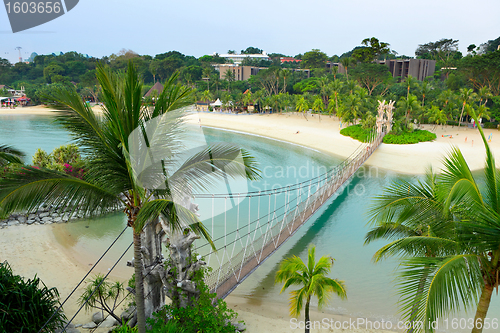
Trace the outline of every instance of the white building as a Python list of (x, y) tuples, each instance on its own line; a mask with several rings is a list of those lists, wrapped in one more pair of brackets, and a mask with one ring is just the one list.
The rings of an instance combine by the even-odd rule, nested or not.
[[(271, 60), (271, 59), (267, 54), (265, 51), (261, 54), (219, 54), (219, 56), (228, 60), (232, 60), (234, 64), (239, 65), (240, 65), (245, 58), (248, 58), (260, 60)], [(214, 56), (217, 54), (215, 53), (212, 55)]]

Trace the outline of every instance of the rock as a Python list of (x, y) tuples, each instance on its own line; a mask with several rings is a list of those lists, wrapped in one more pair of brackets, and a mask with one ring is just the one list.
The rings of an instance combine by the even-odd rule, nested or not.
[(244, 322), (238, 322), (236, 323), (232, 323), (232, 324), (236, 329), (237, 331), (242, 332), (246, 330), (246, 326)]
[(28, 219), (26, 223), (29, 225), (33, 224), (35, 221), (34, 219), (29, 219), (29, 221)]
[(110, 328), (116, 325), (118, 325), (118, 323), (116, 319), (110, 316), (107, 316), (109, 317), (100, 324), (99, 323), (99, 328)]
[(98, 327), (97, 326), (94, 322), (90, 322), (88, 323), (87, 323), (83, 325), (82, 324), (82, 328), (90, 329)]
[(136, 307), (134, 306), (130, 306), (127, 310), (123, 311), (121, 315), (120, 316), (121, 319), (126, 321), (130, 319), (134, 314), (136, 310)]
[(49, 225), (47, 224), (52, 224), (53, 222), (52, 221), (48, 221), (44, 223), (46, 224)]
[(41, 220), (38, 222), (36, 223), (40, 224), (45, 224), (45, 222)]
[(43, 221), (45, 222), (52, 221), (52, 217), (43, 217), (42, 220)]
[(20, 216), (16, 219), (21, 223), (25, 223), (27, 219), (26, 218), (25, 216)]
[(92, 321), (96, 324), (98, 324), (104, 321), (103, 313), (101, 312), (97, 312), (92, 315)]
[(37, 214), (32, 213), (28, 215), (28, 219), (35, 219), (36, 215)]
[(64, 222), (61, 217), (55, 217), (53, 220), (54, 223), (60, 223)]
[(7, 224), (8, 226), (12, 226), (17, 225), (20, 223), (18, 220), (9, 220)]
[(49, 212), (43, 212), (39, 214), (39, 217), (42, 218), (48, 217), (50, 214)]
[(36, 215), (35, 220), (36, 222), (40, 222), (41, 220), (41, 218), (37, 216)]

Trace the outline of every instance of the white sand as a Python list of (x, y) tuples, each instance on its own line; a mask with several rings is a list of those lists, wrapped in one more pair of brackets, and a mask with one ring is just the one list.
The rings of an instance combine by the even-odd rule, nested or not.
[[(8, 260), (15, 273), (31, 279), (36, 273), (49, 287), (57, 286), (63, 300), (86, 273), (89, 267), (72, 257), (64, 248), (55, 235), (61, 236), (57, 225), (23, 226), (5, 228), (0, 230), (0, 261)], [(200, 113), (189, 116), (189, 121), (192, 123), (256, 134), (287, 141), (345, 157), (350, 155), (361, 143), (339, 134), (339, 123), (336, 119), (322, 116), (320, 122), (317, 115), (306, 120), (302, 115), (243, 115)], [(484, 149), (477, 130), (450, 128), (437, 128), (438, 139), (434, 142), (411, 145), (388, 145), (382, 144), (367, 162), (370, 165), (403, 173), (421, 174), (430, 164), (436, 170), (440, 168), (443, 154), (450, 149), (452, 144), (458, 146), (462, 151), (472, 169), (481, 169), (484, 164)], [(230, 296), (226, 299), (229, 307), (237, 311), (240, 319), (246, 322), (249, 333), (269, 333), (302, 332), (302, 329), (292, 330), (287, 306), (282, 304), (250, 304), (246, 298)], [(0, 114), (50, 114), (51, 110), (43, 107), (26, 107), (28, 108), (1, 109)], [(493, 132), (492, 149), (496, 156), (500, 156), (500, 136), (497, 130), (486, 130), (486, 136)], [(312, 309), (311, 320), (320, 320), (327, 318), (345, 321), (349, 317), (341, 317), (319, 312)], [(311, 332), (380, 332), (382, 331), (361, 329), (351, 330), (320, 329)], [(73, 297), (65, 307), (65, 313), (72, 314), (77, 308), (76, 297)], [(89, 314), (83, 313), (77, 316), (76, 323), (84, 323), (89, 321)], [(113, 276), (113, 278), (124, 281), (130, 276)], [(447, 134), (453, 134), (453, 139), (440, 137)], [(427, 124), (426, 129), (432, 128)]]
[[(211, 113), (196, 113), (188, 117), (190, 123), (206, 126), (221, 128), (256, 134), (294, 143), (317, 149), (326, 153), (347, 157), (360, 145), (358, 141), (340, 134), (339, 122), (335, 117), (321, 116), (320, 122), (317, 115), (311, 116), (306, 120), (303, 115), (292, 114), (252, 115), (242, 115)], [(424, 129), (433, 131), (437, 136), (436, 141), (407, 145), (392, 145), (382, 144), (372, 156), (365, 162), (369, 165), (402, 173), (413, 174), (423, 174), (430, 166), (437, 171), (441, 169), (443, 156), (455, 145), (460, 148), (472, 170), (483, 169), (484, 163), (485, 149), (477, 129), (467, 129), (448, 126), (435, 128), (431, 125), (425, 125)], [(494, 154), (500, 158), (500, 131), (484, 129), (486, 137), (494, 133), (490, 146)], [(441, 136), (452, 134), (452, 138)]]

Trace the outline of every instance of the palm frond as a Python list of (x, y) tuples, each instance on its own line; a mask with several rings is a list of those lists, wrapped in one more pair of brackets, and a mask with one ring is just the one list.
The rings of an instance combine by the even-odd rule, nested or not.
[(171, 200), (165, 199), (155, 199), (145, 203), (140, 210), (136, 218), (134, 225), (134, 232), (139, 233), (141, 232), (147, 222), (155, 220), (161, 215), (167, 220), (172, 232), (183, 232), (186, 227), (192, 230), (195, 234), (200, 235), (211, 244), (212, 248), (215, 249), (215, 247), (208, 232), (195, 214), (180, 204), (178, 204)]
[(5, 165), (9, 163), (13, 163), (22, 164), (23, 162), (23, 157), (26, 155), (21, 151), (16, 149), (10, 146), (4, 145), (0, 145), (0, 167)]
[(17, 167), (7, 174), (0, 181), (0, 207), (3, 214), (10, 214), (16, 211), (35, 211), (45, 204), (59, 207), (66, 208), (69, 214), (73, 214), (76, 209), (80, 210), (82, 214), (90, 216), (104, 213), (111, 209), (116, 209), (121, 201), (117, 194), (80, 179), (72, 177), (63, 173), (46, 169), (40, 169), (33, 167)]

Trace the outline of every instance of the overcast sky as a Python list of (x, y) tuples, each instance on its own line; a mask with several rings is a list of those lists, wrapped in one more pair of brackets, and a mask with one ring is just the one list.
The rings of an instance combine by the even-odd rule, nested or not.
[(74, 51), (92, 56), (99, 57), (119, 52), (123, 48), (130, 49), (140, 54), (154, 55), (172, 50), (197, 57), (215, 52), (226, 53), (229, 49), (238, 51), (250, 46), (258, 47), (269, 53), (281, 53), (292, 56), (315, 48), (325, 52), (328, 56), (339, 55), (350, 50), (367, 37), (375, 37), (382, 41), (390, 43), (392, 49), (401, 54), (413, 56), (418, 45), (443, 38), (458, 39), (461, 52), (465, 54), (467, 46), (473, 43), (477, 45), (500, 36), (500, 0), (423, 0), (417, 1), (385, 0), (381, 1), (365, 0), (310, 0), (306, 1), (290, 0), (255, 0), (251, 1), (205, 0), (183, 0), (179, 1), (151, 0), (81, 0), (75, 8), (61, 17), (37, 27), (18, 33), (12, 33), (5, 8), (0, 8), (0, 56), (15, 63), (19, 57), (15, 47), (22, 47), (22, 56), (27, 59), (32, 52), (40, 54)]

